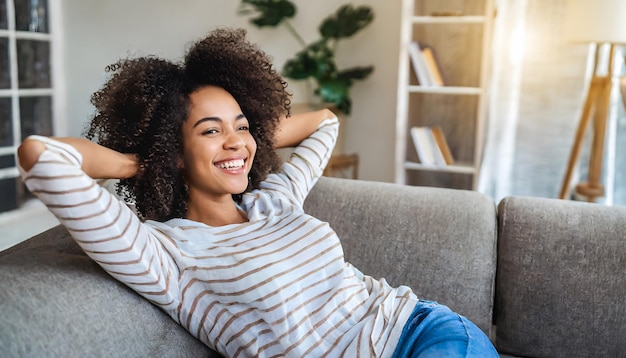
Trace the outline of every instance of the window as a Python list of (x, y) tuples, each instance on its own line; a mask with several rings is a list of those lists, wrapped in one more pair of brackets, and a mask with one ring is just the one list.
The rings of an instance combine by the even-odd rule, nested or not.
[[(54, 135), (54, 114), (53, 105), (54, 95), (52, 63), (52, 35), (50, 29), (50, 8), (47, 0), (0, 0), (0, 190), (3, 194), (0, 198), (0, 212), (17, 208), (24, 194), (24, 190), (19, 180), (15, 153), (18, 145), (27, 136), (33, 134)], [(49, 0), (53, 5), (58, 6), (58, 0)]]

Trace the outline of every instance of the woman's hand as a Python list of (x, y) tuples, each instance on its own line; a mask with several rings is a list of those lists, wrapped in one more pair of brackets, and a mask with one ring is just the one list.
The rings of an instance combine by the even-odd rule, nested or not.
[[(93, 179), (121, 179), (133, 177), (137, 174), (138, 168), (138, 160), (134, 154), (123, 154), (82, 138), (71, 138), (51, 138), (53, 139), (73, 146), (83, 157), (82, 170)], [(18, 154), (20, 166), (27, 171), (35, 165), (39, 158), (46, 148), (44, 143), (34, 138), (28, 138), (18, 147)]]
[(277, 132), (275, 146), (277, 148), (293, 147), (297, 145), (306, 138), (316, 131), (320, 123), (324, 120), (336, 117), (336, 115), (331, 111), (327, 109), (323, 109), (321, 110), (296, 114), (295, 114), (290, 117), (284, 117), (282, 118)]

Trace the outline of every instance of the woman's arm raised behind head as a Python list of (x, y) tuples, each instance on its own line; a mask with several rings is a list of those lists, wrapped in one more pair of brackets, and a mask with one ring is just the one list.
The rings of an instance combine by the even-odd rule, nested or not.
[[(85, 139), (68, 137), (66, 138), (50, 138), (72, 146), (83, 156), (82, 168), (84, 172), (92, 178), (97, 179), (122, 179), (132, 177), (136, 175), (138, 168), (137, 160), (135, 154), (126, 154), (115, 151)], [(45, 151), (45, 144), (35, 138), (28, 137), (18, 148), (18, 154), (20, 166), (27, 172), (35, 165), (38, 160), (40, 155)]]
[(331, 111), (326, 109), (315, 111), (298, 114), (295, 114), (290, 117), (282, 117), (276, 136), (275, 147), (278, 148), (293, 147), (297, 145), (306, 138), (316, 131), (322, 121), (336, 117), (336, 115)]

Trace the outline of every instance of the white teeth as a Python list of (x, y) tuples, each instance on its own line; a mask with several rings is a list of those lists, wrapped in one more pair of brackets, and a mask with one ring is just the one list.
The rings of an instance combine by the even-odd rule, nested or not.
[(240, 160), (236, 160), (224, 162), (217, 164), (218, 167), (222, 169), (228, 169), (232, 170), (233, 169), (237, 169), (243, 167), (244, 163), (244, 160), (242, 159), (238, 159)]

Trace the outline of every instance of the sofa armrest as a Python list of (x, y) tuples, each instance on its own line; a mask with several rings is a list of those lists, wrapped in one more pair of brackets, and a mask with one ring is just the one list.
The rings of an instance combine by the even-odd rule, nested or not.
[(626, 351), (626, 234), (626, 207), (611, 207), (597, 204), (540, 198), (507, 197), (499, 203), (499, 235), (496, 292), (496, 344), (500, 352), (523, 356), (582, 357), (621, 357)]
[(79, 356), (144, 357), (217, 357), (219, 356), (191, 335), (164, 313), (131, 290), (108, 275), (80, 249), (63, 226), (58, 226), (0, 253), (0, 355), (8, 357), (74, 357)]
[(403, 284), (411, 287), (420, 298), (435, 300), (466, 316), (488, 334), (492, 325), (493, 291), (495, 277), (496, 217), (496, 208), (493, 200), (477, 192), (460, 190), (409, 186), (387, 183), (322, 177), (305, 201), (305, 210), (320, 219), (328, 222), (337, 233), (344, 247), (346, 259), (365, 274), (378, 278), (384, 278), (394, 286)]

